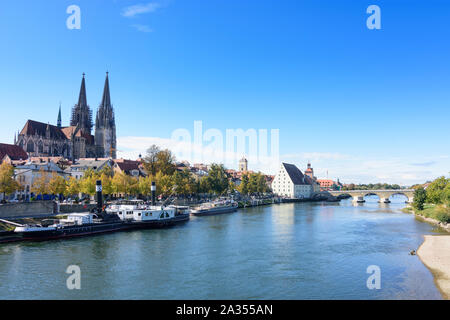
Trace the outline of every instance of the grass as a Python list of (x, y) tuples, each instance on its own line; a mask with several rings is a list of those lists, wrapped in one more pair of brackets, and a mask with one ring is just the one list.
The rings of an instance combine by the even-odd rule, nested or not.
[(430, 218), (446, 223), (450, 223), (450, 208), (447, 207), (443, 205), (425, 204), (423, 210), (416, 210), (417, 214), (425, 217)]

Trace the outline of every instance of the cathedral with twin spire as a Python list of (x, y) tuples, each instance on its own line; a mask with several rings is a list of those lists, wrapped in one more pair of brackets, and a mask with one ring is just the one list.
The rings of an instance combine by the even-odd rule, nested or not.
[(14, 139), (14, 143), (24, 149), (27, 153), (29, 157), (63, 157), (67, 159), (74, 160), (82, 158), (116, 158), (116, 134), (115, 117), (113, 107), (111, 103), (108, 73), (107, 71), (102, 99), (95, 118), (95, 133), (92, 135), (93, 122), (92, 111), (87, 103), (86, 86), (84, 73), (82, 79), (78, 102), (73, 108), (69, 126), (62, 126), (61, 111), (60, 105), (56, 126), (32, 120), (28, 120), (23, 128)]

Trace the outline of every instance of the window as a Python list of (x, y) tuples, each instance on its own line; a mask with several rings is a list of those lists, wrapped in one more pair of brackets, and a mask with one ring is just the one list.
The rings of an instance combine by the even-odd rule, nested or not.
[(34, 152), (34, 145), (33, 141), (30, 140), (27, 144), (27, 152)]

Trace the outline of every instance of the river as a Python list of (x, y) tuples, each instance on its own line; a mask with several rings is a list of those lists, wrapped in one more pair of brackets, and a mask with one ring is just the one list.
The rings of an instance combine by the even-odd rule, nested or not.
[[(243, 209), (233, 214), (205, 217), (194, 217), (186, 224), (167, 229), (126, 232), (69, 240), (32, 243), (0, 244), (0, 299), (442, 299), (435, 285), (432, 275), (416, 256), (409, 255), (410, 250), (416, 250), (423, 241), (423, 235), (433, 233), (433, 226), (415, 219), (413, 215), (402, 213), (405, 197), (393, 197), (391, 204), (377, 204), (378, 197), (366, 197), (367, 203), (354, 206), (349, 199), (336, 203), (306, 203), (284, 204)], [(65, 272), (69, 265), (79, 265), (81, 273), (81, 290), (69, 290), (65, 284), (69, 275)], [(381, 289), (368, 290), (366, 283), (368, 278), (367, 267), (377, 265), (381, 272)]]

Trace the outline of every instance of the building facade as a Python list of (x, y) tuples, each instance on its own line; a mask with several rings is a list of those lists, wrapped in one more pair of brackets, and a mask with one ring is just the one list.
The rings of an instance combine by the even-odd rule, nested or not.
[(272, 189), (273, 193), (279, 196), (295, 199), (307, 199), (311, 198), (314, 193), (314, 187), (312, 179), (311, 179), (303, 174), (298, 167), (292, 164), (282, 163), (279, 170), (274, 179), (272, 183)]
[(56, 126), (32, 120), (28, 120), (23, 128), (14, 139), (14, 144), (19, 146), (27, 153), (29, 157), (55, 157), (60, 156), (73, 160), (83, 158), (91, 158), (116, 157), (116, 135), (114, 111), (111, 104), (108, 74), (106, 75), (105, 86), (102, 101), (97, 112), (95, 132), (95, 136), (91, 134), (93, 126), (92, 117), (92, 112), (87, 102), (85, 75), (83, 74), (78, 102), (73, 108), (70, 122), (70, 126), (62, 127), (61, 108), (59, 111)]

